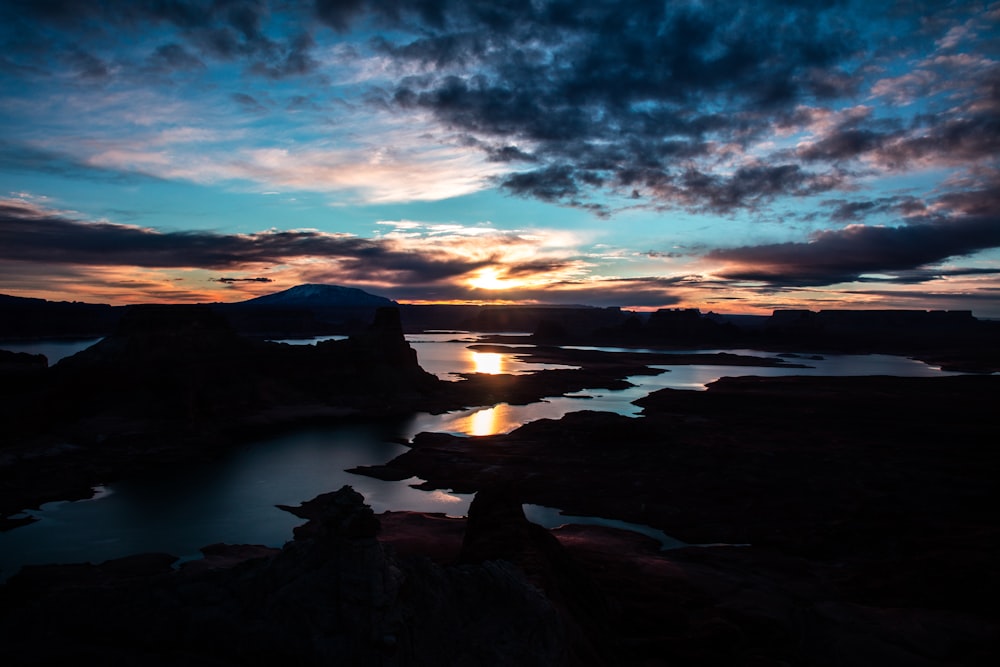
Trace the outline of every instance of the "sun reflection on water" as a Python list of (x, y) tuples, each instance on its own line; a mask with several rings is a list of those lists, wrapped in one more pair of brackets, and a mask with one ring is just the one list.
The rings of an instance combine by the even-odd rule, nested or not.
[(470, 427), (469, 432), (473, 435), (477, 436), (492, 435), (499, 432), (498, 415), (498, 405), (493, 407), (475, 412), (470, 417)]
[(503, 371), (503, 355), (498, 353), (492, 353), (478, 352), (472, 351), (472, 357), (474, 368), (474, 372), (488, 374), (501, 374)]

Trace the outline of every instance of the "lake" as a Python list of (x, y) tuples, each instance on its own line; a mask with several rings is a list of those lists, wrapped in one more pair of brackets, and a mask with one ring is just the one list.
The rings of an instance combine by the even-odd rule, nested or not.
[[(439, 415), (419, 414), (399, 422), (308, 428), (267, 438), (232, 450), (223, 459), (193, 468), (169, 470), (157, 475), (125, 480), (100, 488), (94, 498), (84, 501), (50, 503), (27, 513), (41, 520), (0, 534), (0, 581), (27, 563), (102, 561), (138, 552), (163, 551), (186, 560), (199, 557), (199, 547), (218, 542), (282, 545), (303, 520), (273, 507), (277, 504), (294, 505), (348, 483), (363, 494), (375, 511), (412, 510), (464, 516), (473, 496), (442, 491), (425, 492), (412, 488), (420, 479), (387, 482), (345, 472), (348, 467), (385, 463), (407, 449), (393, 440), (410, 438), (422, 431), (438, 431), (464, 435), (486, 435), (509, 431), (526, 422), (543, 418), (555, 419), (575, 410), (604, 410), (635, 417), (641, 410), (630, 402), (660, 388), (698, 389), (724, 375), (876, 375), (930, 376), (947, 374), (920, 362), (886, 355), (827, 355), (822, 359), (791, 358), (793, 362), (808, 364), (808, 369), (730, 367), (709, 365), (659, 366), (663, 374), (628, 378), (636, 386), (620, 391), (589, 390), (573, 396), (553, 397), (525, 406), (498, 405)], [(522, 373), (560, 365), (524, 363), (508, 354), (474, 352), (466, 346), (479, 340), (475, 334), (450, 332), (407, 336), (425, 369), (451, 381), (461, 372)], [(572, 522), (619, 526), (652, 535), (666, 547), (682, 544), (653, 529), (596, 517), (566, 517), (555, 508), (525, 505), (529, 519), (550, 527)], [(96, 341), (60, 342), (54, 347), (19, 348), (15, 351), (73, 353)], [(775, 355), (748, 350), (724, 351), (768, 357)]]

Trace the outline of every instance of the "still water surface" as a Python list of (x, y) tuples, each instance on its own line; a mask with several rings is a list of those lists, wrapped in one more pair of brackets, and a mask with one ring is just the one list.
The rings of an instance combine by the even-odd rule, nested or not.
[(85, 349), (98, 342), (102, 338), (89, 338), (91, 339), (67, 340), (48, 340), (17, 342), (0, 342), (0, 349), (16, 352), (20, 352), (32, 354), (42, 354), (46, 356), (50, 367), (62, 359)]
[[(660, 388), (698, 389), (724, 375), (942, 375), (942, 371), (912, 360), (884, 355), (830, 355), (821, 360), (793, 358), (789, 361), (808, 364), (809, 369), (755, 368), (704, 365), (656, 367), (665, 371), (659, 375), (630, 377), (633, 387), (621, 391), (589, 390), (573, 396), (555, 397), (526, 406), (499, 405), (441, 415), (419, 414), (400, 422), (304, 429), (272, 437), (233, 450), (223, 459), (197, 468), (164, 470), (160, 475), (125, 480), (99, 489), (97, 496), (89, 501), (51, 503), (28, 513), (41, 519), (35, 523), (0, 534), (0, 580), (6, 579), (25, 563), (101, 561), (137, 552), (164, 551), (187, 559), (199, 557), (199, 547), (218, 542), (282, 545), (302, 520), (273, 507), (277, 504), (294, 505), (348, 483), (361, 492), (377, 513), (387, 510), (415, 510), (464, 516), (472, 496), (441, 491), (425, 492), (411, 488), (419, 479), (387, 482), (345, 472), (348, 467), (384, 463), (407, 449), (392, 440), (409, 439), (421, 431), (439, 431), (465, 435), (485, 435), (508, 431), (537, 418), (558, 418), (574, 410), (604, 410), (635, 417), (641, 410), (630, 402)], [(522, 373), (556, 365), (528, 364), (507, 354), (481, 353), (466, 349), (476, 335), (448, 333), (408, 336), (424, 368), (447, 380), (459, 372)], [(550, 527), (569, 522), (603, 524), (636, 529), (656, 537), (667, 547), (681, 544), (655, 530), (594, 517), (566, 517), (553, 508), (525, 506), (529, 519)], [(761, 356), (774, 355), (746, 350), (726, 350)]]

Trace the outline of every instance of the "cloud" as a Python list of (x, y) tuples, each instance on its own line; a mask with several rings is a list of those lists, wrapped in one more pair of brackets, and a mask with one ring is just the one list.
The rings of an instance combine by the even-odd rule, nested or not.
[[(332, 234), (309, 230), (269, 231), (247, 234), (222, 234), (200, 231), (164, 232), (130, 225), (84, 221), (21, 199), (0, 199), (0, 260), (51, 266), (65, 265), (170, 269), (253, 270), (270, 267), (293, 266), (302, 274), (325, 275), (333, 282), (428, 285), (469, 280), (481, 269), (492, 265), (505, 275), (522, 280), (533, 275), (540, 281), (550, 281), (579, 271), (580, 264), (565, 258), (565, 251), (546, 248), (546, 241), (506, 232), (463, 234), (460, 230), (399, 239), (389, 235), (380, 239), (366, 239), (344, 234)], [(248, 281), (264, 282), (272, 277), (214, 279), (223, 282)]]
[[(844, 4), (757, 3), (752, 10), (739, 3), (630, 3), (627, 7), (584, 0), (568, 11), (558, 3), (524, 3), (512, 9), (448, 3), (391, 3), (393, 10), (373, 13), (392, 26), (422, 25), (423, 31), (412, 40), (378, 42), (389, 58), (423, 68), (423, 75), (400, 79), (385, 101), (403, 110), (425, 109), (449, 127), (469, 133), (492, 158), (535, 162), (498, 180), (502, 187), (514, 194), (581, 207), (602, 194), (645, 199), (658, 206), (720, 212), (753, 209), (777, 199), (810, 197), (818, 192), (855, 187), (866, 170), (846, 164), (861, 159), (890, 171), (921, 169), (932, 163), (959, 167), (997, 154), (996, 105), (983, 103), (995, 96), (998, 64), (986, 58), (937, 51), (954, 46), (974, 32), (957, 24), (968, 17), (961, 8), (940, 12), (932, 22), (905, 12), (888, 12), (898, 38), (874, 48), (865, 45), (867, 24), (880, 18)], [(844, 103), (865, 92), (903, 102), (904, 89), (920, 86), (904, 95), (921, 103), (921, 109), (898, 116), (874, 113), (809, 138), (798, 152), (759, 150), (803, 104)], [(321, 14), (342, 31), (364, 12), (364, 3), (321, 3)], [(896, 80), (877, 77), (887, 62), (903, 63), (916, 53), (920, 64)], [(976, 24), (984, 35), (992, 28), (985, 17)], [(808, 126), (799, 124), (792, 131), (808, 133)], [(516, 151), (500, 151), (516, 142)]]
[(0, 138), (0, 169), (28, 172), (37, 172), (75, 178), (105, 182), (132, 183), (148, 179), (147, 175), (132, 173), (124, 173), (120, 170), (101, 167), (64, 152), (29, 145), (18, 142), (10, 142)]
[(267, 111), (267, 107), (260, 103), (254, 96), (241, 92), (231, 93), (231, 99), (235, 102), (245, 111), (251, 113), (264, 113)]
[(207, 232), (159, 232), (151, 229), (105, 222), (85, 222), (17, 200), (1, 200), (0, 205), (0, 254), (5, 260), (57, 264), (87, 264), (153, 267), (235, 268), (261, 263), (275, 263), (291, 257), (320, 256), (376, 259), (385, 252), (377, 243), (356, 237), (307, 231), (274, 231), (243, 235), (226, 235)]
[(203, 61), (180, 44), (170, 42), (157, 47), (148, 58), (147, 65), (149, 71), (156, 73), (168, 73), (180, 71), (204, 70), (206, 66)]
[[(428, 128), (414, 119), (402, 120), (372, 114), (367, 117), (369, 134), (361, 135), (346, 127), (333, 137), (308, 137), (295, 141), (260, 133), (258, 124), (267, 125), (266, 108), (257, 97), (235, 92), (228, 100), (249, 112), (226, 126), (212, 118), (191, 118), (192, 109), (170, 109), (167, 119), (159, 115), (156, 97), (147, 101), (151, 106), (148, 117), (129, 118), (130, 111), (102, 105), (97, 108), (109, 122), (108, 128), (93, 129), (89, 140), (67, 143), (58, 150), (0, 141), (0, 168), (41, 171), (91, 179), (131, 181), (139, 179), (182, 180), (203, 184), (218, 184), (245, 189), (247, 181), (269, 191), (296, 190), (338, 194), (341, 203), (373, 203), (438, 200), (473, 193), (489, 187), (491, 177), (502, 172), (503, 167), (453, 137), (427, 135)], [(122, 126), (131, 128), (127, 136), (117, 134)], [(260, 138), (278, 145), (258, 145)], [(309, 104), (306, 98), (299, 99), (300, 106)]]
[(271, 278), (263, 277), (239, 278), (227, 277), (221, 277), (212, 280), (215, 282), (230, 284), (239, 283), (271, 283), (275, 281)]
[[(815, 189), (782, 177), (780, 164), (767, 173), (754, 164), (735, 165), (733, 176), (714, 173), (709, 167), (719, 143), (744, 142), (768, 130), (773, 110), (816, 95), (817, 89), (833, 89), (834, 67), (856, 47), (849, 32), (825, 24), (826, 11), (792, 7), (760, 6), (749, 12), (739, 6), (651, 3), (633, 3), (625, 7), (597, 2), (582, 2), (569, 12), (552, 2), (489, 11), (476, 2), (464, 11), (448, 5), (445, 22), (428, 22), (426, 35), (401, 45), (385, 43), (382, 48), (395, 59), (424, 63), (441, 72), (401, 82), (393, 92), (392, 103), (403, 109), (426, 109), (447, 125), (484, 139), (518, 141), (517, 157), (535, 160), (539, 166), (509, 175), (500, 182), (511, 193), (577, 205), (601, 189), (641, 194), (658, 202), (727, 211), (776, 195), (804, 195)], [(786, 176), (803, 170), (789, 164)], [(349, 16), (343, 12), (336, 19), (341, 26)]]
[(283, 46), (273, 48), (271, 57), (266, 60), (259, 60), (251, 65), (250, 70), (255, 74), (262, 75), (270, 79), (282, 79), (295, 76), (303, 76), (314, 72), (320, 64), (313, 56), (311, 52), (316, 43), (308, 32), (303, 32), (293, 37)]
[[(270, 131), (279, 127), (279, 109), (294, 110), (302, 125), (277, 134), (294, 139), (255, 148), (307, 156), (330, 134), (358, 145), (361, 132), (334, 133), (330, 127), (373, 111), (429, 129), (442, 154), (427, 153), (427, 162), (406, 160), (392, 176), (367, 164), (364, 151), (342, 152), (334, 158), (270, 169), (266, 153), (252, 154), (245, 143), (240, 159), (224, 164), (229, 147), (212, 147), (196, 161), (181, 153), (178, 164), (120, 160), (122, 168), (169, 177), (274, 179), (273, 186), (374, 191), (374, 201), (449, 198), (495, 184), (509, 194), (588, 209), (600, 215), (638, 206), (728, 214), (759, 211), (785, 200), (869, 187), (871, 176), (907, 174), (943, 167), (961, 172), (991, 162), (1000, 150), (1000, 64), (988, 57), (999, 14), (968, 3), (947, 3), (917, 14), (905, 3), (875, 6), (842, 1), (712, 2), (518, 0), (501, 3), (484, 0), (228, 0), (224, 2), (106, 0), (96, 3), (50, 1), (6, 3), (0, 8), (6, 51), (3, 62), (13, 81), (39, 82), (42, 69), (62, 87), (65, 69), (82, 91), (95, 84), (142, 88), (151, 73), (178, 86), (193, 80), (252, 115), (242, 121)], [(461, 168), (442, 167), (453, 187), (434, 187), (430, 178), (401, 196), (404, 168), (419, 176), (431, 160), (446, 162), (461, 152)], [(307, 76), (310, 95), (290, 94), (285, 85)], [(155, 35), (156, 48), (135, 48), (135, 35)], [(207, 104), (189, 112), (189, 118), (212, 108)], [(355, 169), (368, 185), (350, 181)]]
[(820, 203), (824, 206), (833, 207), (833, 211), (829, 215), (830, 219), (836, 222), (846, 223), (851, 222), (860, 222), (864, 219), (877, 215), (888, 214), (910, 216), (927, 213), (927, 205), (913, 196), (890, 196), (857, 201), (849, 200), (828, 200)]
[[(64, 51), (67, 57), (75, 57), (84, 76), (106, 75), (98, 56), (87, 52), (82, 46), (105, 47), (118, 41), (122, 36), (170, 31), (176, 40), (155, 50), (148, 65), (160, 73), (168, 73), (172, 68), (183, 71), (199, 67), (205, 59), (226, 61), (247, 60), (248, 71), (274, 79), (311, 73), (317, 63), (310, 55), (313, 45), (308, 30), (274, 37), (268, 34), (267, 24), (273, 10), (294, 11), (297, 15), (291, 23), (308, 25), (306, 7), (294, 2), (282, 7), (266, 0), (230, 0), (210, 3), (185, 0), (108, 0), (90, 3), (75, 3), (58, 0), (4, 3), (0, 10), (0, 20), (13, 27), (22, 38), (13, 42), (19, 57), (31, 54), (30, 43), (45, 43), (53, 51)], [(127, 72), (134, 72), (125, 61), (123, 69)]]
[(460, 283), (440, 284), (431, 288), (402, 285), (393, 286), (391, 290), (392, 298), (406, 302), (462, 302), (466, 303), (505, 302), (522, 304), (585, 305), (601, 307), (647, 308), (659, 308), (677, 305), (683, 300), (677, 289), (684, 281), (651, 277), (601, 280), (557, 281), (534, 287), (518, 287), (501, 290), (489, 290)]
[(759, 281), (774, 285), (826, 285), (861, 280), (868, 274), (909, 272), (953, 257), (966, 256), (983, 250), (1000, 247), (1000, 219), (995, 214), (928, 220), (894, 227), (853, 224), (839, 230), (826, 230), (813, 234), (808, 242), (793, 242), (712, 250), (705, 255), (706, 259), (723, 263), (724, 267), (714, 273), (728, 280)]

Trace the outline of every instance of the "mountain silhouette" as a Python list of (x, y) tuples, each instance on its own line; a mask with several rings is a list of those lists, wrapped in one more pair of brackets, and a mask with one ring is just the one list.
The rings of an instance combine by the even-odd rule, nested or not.
[(318, 307), (377, 307), (398, 305), (394, 300), (371, 294), (360, 289), (327, 284), (303, 284), (275, 293), (258, 297), (241, 302), (241, 304), (257, 306)]

